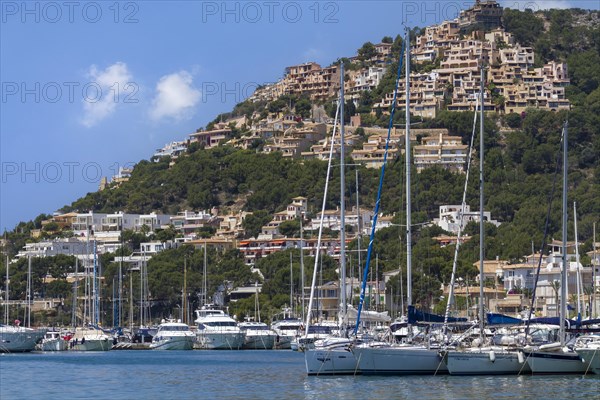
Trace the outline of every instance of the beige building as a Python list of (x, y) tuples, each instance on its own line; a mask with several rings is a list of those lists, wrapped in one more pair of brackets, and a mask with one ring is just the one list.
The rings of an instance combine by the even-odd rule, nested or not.
[(465, 169), (468, 153), (468, 146), (462, 144), (462, 139), (458, 136), (449, 136), (446, 131), (423, 138), (421, 145), (413, 146), (413, 158), (417, 171), (420, 172), (424, 169), (435, 165), (440, 166), (450, 171), (463, 173)]
[(215, 129), (208, 131), (201, 131), (193, 133), (189, 135), (190, 139), (189, 140), (190, 144), (193, 143), (199, 143), (208, 149), (218, 146), (222, 142), (231, 134), (231, 129), (224, 123), (219, 123), (215, 125)]

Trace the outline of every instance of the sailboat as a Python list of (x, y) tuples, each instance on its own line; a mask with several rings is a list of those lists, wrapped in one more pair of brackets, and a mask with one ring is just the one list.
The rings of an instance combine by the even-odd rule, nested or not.
[(560, 342), (552, 343), (539, 346), (537, 349), (525, 349), (524, 351), (527, 357), (527, 362), (533, 374), (572, 373), (583, 374), (589, 369), (591, 359), (587, 358), (583, 359), (580, 356), (567, 341), (567, 334), (566, 330), (567, 319), (567, 292), (568, 272), (569, 264), (567, 254), (567, 220), (568, 216), (567, 199), (568, 157), (568, 123), (566, 120), (563, 127), (563, 165), (562, 218), (562, 267), (560, 288), (561, 292), (560, 313), (559, 311), (560, 325)]
[(480, 112), (480, 189), (480, 280), (479, 323), (479, 338), (474, 340), (474, 345), (460, 349), (447, 351), (446, 360), (448, 371), (451, 375), (484, 375), (517, 374), (528, 369), (522, 354), (512, 349), (502, 346), (490, 346), (485, 336), (484, 321), (483, 269), (484, 257), (484, 198), (483, 191), (484, 183), (483, 166), (484, 144), (483, 136), (484, 130), (484, 95), (485, 69), (482, 63), (481, 67), (479, 108)]
[[(411, 344), (394, 344), (373, 342), (356, 345), (353, 351), (358, 360), (358, 368), (362, 374), (395, 375), (447, 373), (446, 367), (443, 361), (443, 355), (435, 348), (426, 343), (421, 345)], [(406, 116), (405, 141), (406, 149), (405, 153), (406, 161), (406, 221), (407, 229), (406, 233), (407, 243), (407, 306), (412, 306), (412, 268), (411, 263), (412, 257), (411, 250), (412, 244), (411, 219), (410, 174), (411, 170), (410, 151), (410, 36), (407, 28), (404, 44), (405, 48), (406, 96), (405, 112)], [(358, 332), (364, 299), (364, 293), (378, 210), (380, 196), (379, 192), (374, 217), (374, 221), (367, 256), (367, 261), (364, 273), (363, 284), (355, 329), (355, 333)], [(380, 191), (385, 165), (385, 161), (380, 179)], [(402, 60), (400, 60), (398, 75), (399, 81)], [(390, 118), (390, 130), (391, 128), (394, 109), (392, 109), (392, 118)], [(396, 105), (396, 92), (392, 104)]]
[[(6, 276), (5, 285), (6, 303), (5, 312), (5, 323), (0, 325), (0, 353), (29, 352), (35, 349), (37, 343), (44, 337), (46, 330), (20, 326), (20, 321), (16, 319), (14, 325), (8, 325), (9, 315), (9, 305), (8, 301), (9, 287), (9, 258), (7, 252), (6, 259)], [(31, 258), (29, 261), (29, 268), (27, 289), (28, 303), (28, 313), (32, 312), (30, 303), (31, 295), (31, 277)]]
[[(107, 351), (112, 349), (113, 342), (112, 338), (101, 329), (99, 323), (99, 292), (97, 270), (97, 259), (96, 242), (94, 239), (93, 256), (93, 271), (91, 295), (90, 297), (91, 301), (85, 300), (90, 310), (90, 316), (94, 322), (80, 328), (76, 328), (69, 344), (69, 349), (77, 351)], [(86, 267), (86, 276), (89, 276), (89, 271)], [(88, 290), (87, 294), (90, 294)]]
[[(347, 311), (346, 288), (345, 209), (345, 175), (344, 164), (345, 152), (344, 107), (344, 64), (340, 63), (340, 89), (338, 109), (340, 117), (340, 184), (341, 188), (340, 209), (340, 249), (340, 318), (341, 326), (339, 337), (330, 337), (314, 342), (314, 348), (308, 348), (304, 351), (307, 375), (353, 374), (357, 368), (357, 362), (349, 347), (352, 342), (347, 336), (346, 331)], [(310, 323), (318, 260), (315, 258), (315, 266), (307, 316), (305, 337), (309, 335)], [(335, 123), (330, 149), (330, 153), (327, 176), (328, 180), (331, 166), (336, 127)], [(328, 181), (325, 187), (321, 220), (323, 220)], [(321, 239), (322, 228), (321, 222), (318, 241)], [(319, 242), (317, 249), (321, 247)], [(337, 114), (335, 121), (337, 124)]]

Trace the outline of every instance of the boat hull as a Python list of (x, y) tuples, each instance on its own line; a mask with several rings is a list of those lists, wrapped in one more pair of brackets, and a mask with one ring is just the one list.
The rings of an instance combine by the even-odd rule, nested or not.
[(25, 328), (16, 328), (8, 327), (0, 330), (0, 353), (27, 352), (34, 350), (37, 344), (44, 336), (46, 331), (44, 330), (36, 330)]
[(533, 374), (583, 374), (588, 370), (589, 364), (589, 360), (583, 361), (582, 359), (576, 352), (551, 351), (547, 352), (543, 351), (534, 351), (525, 353), (528, 364)]
[(346, 346), (342, 347), (329, 349), (320, 349), (318, 348), (305, 350), (305, 360), (306, 370), (308, 375), (341, 375), (356, 374), (360, 373), (358, 366), (358, 361), (354, 353)]
[(519, 362), (519, 356), (517, 352), (512, 352), (488, 350), (482, 350), (480, 351), (449, 351), (446, 360), (448, 370), (451, 375), (515, 375), (523, 373), (529, 373), (532, 372), (522, 356), (523, 363)]
[(275, 336), (271, 335), (249, 335), (247, 332), (246, 334), (242, 348), (244, 349), (267, 350), (273, 349), (275, 342)]
[(194, 345), (194, 337), (183, 337), (164, 337), (160, 340), (157, 341), (150, 344), (150, 349), (155, 350), (192, 350)]
[(66, 340), (62, 339), (53, 339), (51, 340), (43, 340), (40, 347), (42, 351), (47, 352), (62, 351), (66, 351), (68, 348), (68, 343)]
[(589, 370), (596, 374), (600, 375), (600, 347), (598, 348), (576, 349), (577, 354), (586, 362), (587, 362), (589, 366)]
[(79, 341), (75, 342), (71, 342), (70, 350), (75, 351), (107, 351), (111, 350), (112, 346), (112, 341), (107, 338), (99, 338), (97, 339), (87, 339), (83, 342)]
[(223, 332), (219, 333), (215, 332), (203, 332), (197, 334), (197, 346), (199, 349), (214, 350), (237, 350), (241, 349), (244, 343), (244, 338), (245, 336), (243, 332)]
[(430, 349), (423, 347), (399, 346), (363, 347), (358, 346), (353, 351), (358, 361), (359, 368), (364, 375), (424, 375), (447, 374), (448, 372), (446, 365), (443, 360), (443, 356), (439, 351)]
[(278, 335), (275, 340), (274, 347), (274, 349), (291, 349), (292, 345), (292, 342), (295, 338), (295, 336), (286, 336)]

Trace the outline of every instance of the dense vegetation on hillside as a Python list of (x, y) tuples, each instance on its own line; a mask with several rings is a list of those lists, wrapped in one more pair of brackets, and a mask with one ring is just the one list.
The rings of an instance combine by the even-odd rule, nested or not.
[[(547, 208), (554, 180), (558, 179), (552, 202), (549, 237), (561, 238), (560, 177), (555, 177), (563, 121), (569, 120), (569, 205), (577, 201), (579, 240), (585, 242), (581, 254), (591, 249), (592, 226), (600, 217), (600, 26), (581, 24), (589, 17), (575, 10), (556, 10), (537, 14), (505, 10), (505, 26), (522, 44), (534, 47), (540, 63), (552, 59), (567, 60), (572, 85), (567, 90), (573, 106), (572, 111), (559, 113), (530, 109), (523, 115), (488, 116), (485, 128), (485, 210), (502, 223), (499, 227), (486, 225), (486, 257), (516, 261), (531, 252), (532, 242), (538, 250), (542, 239)], [(223, 211), (241, 209), (255, 213), (245, 220), (246, 236), (255, 236), (275, 211), (282, 211), (295, 195), (309, 198), (309, 217), (320, 209), (327, 164), (320, 161), (294, 161), (275, 153), (265, 154), (222, 146), (211, 150), (193, 147), (170, 168), (168, 158), (158, 162), (142, 161), (137, 164), (128, 183), (89, 194), (67, 206), (64, 210), (141, 213), (154, 211), (173, 214), (182, 210), (219, 208)], [(187, 257), (189, 301), (195, 302), (201, 290), (203, 251), (186, 246), (156, 255), (148, 264), (150, 291), (157, 316), (167, 316), (180, 303), (183, 280), (183, 260)], [(452, 246), (441, 248), (433, 238), (443, 232), (439, 228), (416, 225), (414, 231), (413, 264), (414, 302), (429, 306), (439, 299), (441, 283), (449, 280), (454, 250)], [(420, 224), (436, 217), (441, 204), (460, 204), (465, 176), (432, 167), (419, 174), (413, 173), (412, 190), (413, 223)], [(257, 266), (265, 277), (260, 306), (270, 314), (289, 302), (290, 252), (281, 252), (260, 261)], [(75, 267), (69, 256), (33, 260), (35, 292), (64, 298), (67, 311), (72, 288), (62, 278)], [(220, 254), (209, 250), (208, 259), (209, 294), (226, 281), (239, 285), (250, 285), (263, 279), (246, 267), (236, 251)], [(393, 226), (377, 233), (373, 248), (378, 260), (379, 280), (384, 271), (403, 268), (401, 276), (405, 276), (406, 250), (403, 227)], [(395, 223), (404, 224), (404, 158), (389, 160), (384, 183), (381, 210), (386, 214), (396, 213)], [(474, 114), (442, 111), (435, 120), (423, 121), (424, 127), (443, 127), (469, 142)], [(473, 238), (460, 251), (459, 275), (472, 279), (478, 273), (472, 265), (478, 259), (479, 227), (469, 225), (467, 231)], [(374, 207), (379, 171), (359, 167), (359, 199), (362, 207)], [(44, 214), (32, 221), (20, 224), (8, 235), (9, 253), (15, 254), (35, 227), (40, 229)], [(24, 298), (26, 262), (22, 260), (11, 267), (11, 298)], [(104, 295), (110, 296), (118, 266), (113, 261), (114, 253), (101, 257), (105, 280)], [(249, 115), (263, 107), (275, 109), (291, 104), (288, 100), (282, 104), (241, 103), (228, 116)], [(389, 76), (375, 92), (364, 94), (356, 111), (367, 113), (368, 108), (390, 83)], [(334, 208), (339, 202), (339, 168), (334, 168), (327, 207)], [(356, 204), (355, 171), (348, 167), (345, 192), (348, 205)], [(476, 167), (470, 178), (467, 201), (474, 210), (479, 209)], [(254, 300), (237, 302), (234, 311), (239, 315), (253, 315)], [(334, 262), (326, 257), (324, 261), (323, 281), (335, 279)], [(350, 252), (349, 263), (357, 277), (360, 268), (356, 252)], [(144, 238), (128, 233), (128, 253)], [(293, 275), (299, 277), (298, 251), (292, 253)], [(398, 296), (400, 279), (394, 279), (387, 288)], [(306, 99), (294, 99), (293, 106), (306, 111)], [(371, 124), (385, 122), (385, 116), (366, 117)], [(41, 280), (48, 274), (59, 280), (44, 285)], [(569, 235), (573, 240), (573, 216), (570, 210)], [(307, 278), (312, 269), (311, 259), (306, 257)], [(134, 279), (132, 293), (139, 293), (139, 281)], [(299, 281), (295, 281), (294, 293), (300, 293)], [(354, 251), (359, 244), (354, 240), (349, 247)], [(398, 37), (393, 43), (398, 48), (401, 42)]]

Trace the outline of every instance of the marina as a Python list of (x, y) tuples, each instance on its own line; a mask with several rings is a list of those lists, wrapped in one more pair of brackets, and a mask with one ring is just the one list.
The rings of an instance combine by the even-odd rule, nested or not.
[[(600, 242), (596, 237), (600, 200), (600, 87), (597, 39), (600, 11), (578, 8), (586, 0), (570, 0), (567, 9), (516, 10), (497, 0), (469, 0), (457, 14), (424, 27), (396, 3), (345, 5), (344, 20), (333, 29), (325, 24), (274, 24), (267, 47), (261, 25), (244, 26), (243, 35), (223, 18), (215, 26), (188, 19), (195, 4), (183, 2), (178, 11), (146, 1), (137, 36), (118, 25), (89, 35), (60, 28), (45, 43), (68, 43), (71, 55), (57, 61), (39, 47), (38, 26), (24, 32), (11, 25), (2, 45), (18, 62), (7, 71), (22, 83), (8, 82), (22, 100), (5, 115), (19, 117), (1, 129), (16, 137), (4, 151), (12, 157), (1, 191), (12, 205), (2, 211), (0, 246), (0, 399), (382, 399), (600, 399)], [(24, 82), (38, 82), (41, 74), (95, 79), (100, 90), (113, 81), (125, 90), (143, 82), (140, 105), (108, 119), (115, 109), (108, 96), (84, 104), (79, 123), (97, 134), (81, 135), (74, 127), (75, 107), (20, 111), (32, 93)], [(44, 213), (10, 226), (39, 205), (25, 200), (38, 190), (20, 190), (34, 175), (37, 187), (51, 180), (41, 162), (51, 154), (53, 167), (69, 166), (69, 184), (77, 183), (66, 154), (92, 165), (114, 156), (114, 175), (102, 172), (69, 191), (58, 185), (44, 191)], [(221, 84), (221, 103), (208, 99), (208, 83), (259, 80), (282, 73), (282, 77), (227, 100), (231, 87)], [(245, 63), (231, 63), (222, 53), (235, 40), (245, 42), (237, 56)], [(148, 159), (119, 165), (149, 149), (156, 149)], [(32, 133), (42, 132), (61, 147), (52, 147)], [(158, 43), (153, 60), (143, 43)], [(200, 96), (203, 103), (200, 119), (195, 117)], [(10, 49), (31, 48), (24, 56)], [(117, 92), (112, 101), (128, 104)], [(70, 200), (55, 201), (63, 190)], [(157, 32), (158, 21), (168, 28)], [(325, 57), (338, 60), (325, 66)]]
[(298, 398), (313, 399), (334, 398), (357, 399), (416, 398), (459, 399), (506, 398), (565, 398), (567, 392), (570, 399), (597, 399), (600, 375), (505, 376), (472, 377), (443, 375), (433, 376), (329, 376), (317, 377), (305, 375), (303, 354), (291, 351), (236, 350), (224, 352), (206, 351), (175, 351), (165, 352), (143, 351), (78, 352), (7, 354), (0, 355), (0, 398), (88, 399), (93, 393), (96, 398), (127, 399), (156, 399), (165, 396), (181, 399), (204, 398)]

